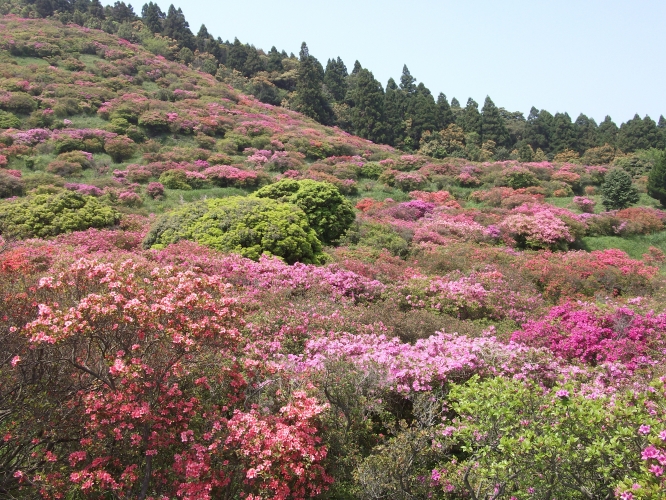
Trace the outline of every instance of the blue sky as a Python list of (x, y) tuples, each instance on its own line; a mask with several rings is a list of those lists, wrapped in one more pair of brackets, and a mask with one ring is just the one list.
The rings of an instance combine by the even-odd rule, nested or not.
[[(233, 41), (234, 37), (268, 51), (272, 45), (297, 55), (302, 41), (306, 41), (311, 53), (325, 65), (328, 58), (340, 56), (350, 71), (356, 58), (385, 86), (389, 77), (399, 78), (404, 63), (418, 81), (423, 83), (436, 95), (443, 91), (450, 100), (455, 95), (464, 107), (469, 96), (481, 104), (488, 94), (497, 105), (527, 114), (532, 106), (552, 112), (568, 112), (574, 120), (582, 112), (600, 121), (608, 114), (618, 123), (628, 120), (636, 113), (658, 119), (660, 114), (666, 115), (666, 44), (663, 32), (666, 24), (666, 0), (462, 0), (455, 1), (401, 0), (340, 0), (323, 2), (314, 0), (271, 0), (235, 1), (188, 0), (174, 5), (182, 8), (194, 34), (204, 22), (211, 34)], [(165, 13), (171, 2), (157, 0)], [(136, 12), (140, 14), (142, 3), (133, 4)]]

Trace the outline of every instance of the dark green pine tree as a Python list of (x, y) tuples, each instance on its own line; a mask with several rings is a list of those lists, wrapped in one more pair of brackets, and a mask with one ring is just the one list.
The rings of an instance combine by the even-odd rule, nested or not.
[(281, 53), (280, 54), (274, 45), (268, 53), (267, 70), (269, 71), (282, 72), (284, 69), (282, 63), (282, 59), (284, 59)]
[(354, 66), (352, 70), (351, 75), (356, 75), (360, 72), (362, 68), (361, 64), (357, 59), (354, 64)]
[(487, 96), (484, 101), (484, 105), (481, 112), (482, 116), (482, 126), (481, 137), (482, 141), (486, 141), (490, 140), (494, 141), (497, 147), (505, 147), (509, 146), (509, 134), (499, 110), (489, 96)]
[(602, 145), (600, 142), (598, 130), (598, 126), (595, 120), (586, 116), (587, 115), (581, 113), (574, 123), (577, 135), (578, 152), (582, 154), (588, 149)]
[(105, 9), (105, 13), (106, 17), (110, 18), (120, 24), (127, 22), (132, 22), (138, 19), (131, 4), (128, 5), (121, 1), (116, 1), (113, 6), (107, 6)]
[(416, 84), (416, 80), (411, 74), (407, 66), (404, 64), (400, 81), (400, 89), (407, 94), (410, 95), (415, 93), (417, 88)]
[(348, 88), (348, 81), (347, 83), (348, 72), (344, 63), (339, 56), (337, 59), (329, 59), (326, 66), (324, 77), (324, 83), (336, 102), (342, 102), (345, 98)]
[(617, 142), (617, 147), (626, 153), (633, 152), (640, 149), (658, 148), (663, 147), (661, 140), (661, 135), (656, 123), (648, 115), (642, 120), (637, 113), (634, 118), (621, 125), (618, 135)]
[(163, 28), (163, 23), (166, 16), (159, 6), (151, 1), (143, 6), (141, 14), (143, 24), (153, 33), (161, 33)]
[(661, 136), (661, 139), (662, 143), (666, 145), (666, 120), (663, 115), (660, 115), (660, 117), (657, 124), (657, 127)]
[(104, 19), (105, 17), (104, 7), (102, 5), (99, 0), (91, 0), (87, 10), (90, 15), (95, 18), (100, 19)]
[(259, 72), (265, 70), (264, 62), (259, 56), (258, 52), (254, 46), (246, 46), (246, 51), (247, 57), (243, 66), (242, 72), (244, 76), (251, 77), (255, 75)]
[(227, 62), (227, 66), (232, 69), (243, 72), (248, 56), (246, 46), (241, 43), (236, 37), (233, 43), (228, 49)]
[(611, 117), (607, 115), (603, 121), (599, 125), (597, 131), (600, 145), (608, 144), (616, 147), (617, 141), (617, 136), (619, 132), (619, 129), (616, 124), (612, 121)]
[(556, 113), (553, 119), (552, 126), (552, 132), (550, 144), (550, 150), (556, 154), (564, 151), (568, 149), (576, 151), (579, 149), (577, 141), (577, 131), (568, 113)]
[(375, 79), (373, 74), (368, 69), (363, 69), (357, 74), (356, 83), (352, 98), (354, 102), (354, 106), (351, 111), (352, 126), (355, 134), (370, 140), (376, 143), (380, 143), (386, 141), (385, 130), (384, 101), (384, 92), (380, 83)]
[(405, 126), (403, 114), (405, 95), (399, 88), (393, 78), (389, 78), (387, 85), (384, 100), (384, 109), (386, 125), (386, 142), (391, 145), (396, 146), (400, 146), (404, 142), (405, 134)]
[(438, 131), (438, 111), (436, 103), (431, 93), (423, 83), (419, 83), (413, 95), (408, 94), (406, 117), (411, 123), (408, 134), (411, 139), (411, 148), (418, 149), (421, 137), (425, 131)]
[(324, 73), (323, 67), (315, 57), (310, 55), (307, 45), (304, 41), (301, 46), (300, 54), (300, 62), (298, 73), (296, 89), (297, 93), (297, 110), (321, 123), (326, 125), (333, 122), (333, 113), (329, 103), (324, 96), (322, 88)]
[(479, 111), (477, 102), (470, 97), (467, 102), (466, 106), (457, 119), (457, 124), (462, 128), (465, 133), (477, 133), (481, 138), (482, 128), (482, 117)]
[(454, 123), (455, 121), (454, 116), (445, 94), (441, 93), (438, 96), (436, 104), (437, 104), (437, 130), (441, 130), (447, 128), (449, 124)]
[(194, 51), (195, 47), (195, 38), (190, 29), (181, 8), (175, 9), (172, 3), (169, 8), (164, 22), (163, 33), (164, 35), (177, 41), (179, 46), (188, 48)]
[[(658, 200), (662, 206), (666, 207), (666, 153), (662, 152), (660, 158), (650, 171), (649, 173), (647, 187), (648, 195)], [(660, 124), (662, 123), (662, 119), (660, 119)]]
[(550, 142), (552, 134), (553, 123), (554, 117), (546, 110), (539, 110), (532, 106), (526, 123), (524, 139), (526, 143), (530, 145), (535, 152), (539, 148), (546, 153), (550, 151)]

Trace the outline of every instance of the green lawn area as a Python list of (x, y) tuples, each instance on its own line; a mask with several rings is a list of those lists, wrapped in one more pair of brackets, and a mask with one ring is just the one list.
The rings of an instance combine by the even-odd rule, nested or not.
[(582, 248), (587, 251), (600, 250), (611, 248), (617, 248), (627, 253), (631, 257), (635, 259), (641, 259), (643, 254), (648, 252), (649, 247), (653, 246), (661, 250), (666, 253), (666, 230), (652, 235), (640, 235), (628, 237), (607, 236), (585, 237), (582, 240)]

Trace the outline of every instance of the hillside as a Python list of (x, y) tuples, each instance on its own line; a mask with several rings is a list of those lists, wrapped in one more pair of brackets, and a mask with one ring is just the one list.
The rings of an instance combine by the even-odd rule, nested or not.
[(9, 15), (0, 17), (0, 345), (0, 498), (405, 499), (663, 498), (664, 484), (666, 392), (665, 212), (656, 197), (666, 192), (666, 158), (651, 142), (627, 155), (613, 146), (596, 146), (581, 155), (498, 159), (487, 142), (477, 145), (453, 124), (440, 132), (427, 130), (421, 151), (403, 151), (367, 140), (241, 93), (227, 72), (205, 73), (98, 29)]

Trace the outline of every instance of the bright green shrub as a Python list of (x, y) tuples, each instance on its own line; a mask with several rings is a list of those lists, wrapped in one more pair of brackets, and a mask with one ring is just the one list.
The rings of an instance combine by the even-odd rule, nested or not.
[(385, 168), (377, 162), (368, 162), (361, 167), (360, 172), (360, 176), (365, 178), (374, 179), (378, 179), (380, 175), (384, 172)]
[(638, 202), (640, 197), (638, 190), (632, 184), (631, 176), (624, 170), (620, 168), (614, 168), (606, 174), (604, 182), (601, 187), (602, 199), (602, 203), (607, 210), (618, 210), (626, 208)]
[(257, 260), (263, 254), (274, 255), (282, 258), (287, 262), (317, 263), (322, 261), (321, 245), (315, 232), (310, 228), (306, 214), (297, 206), (268, 199), (260, 199), (252, 197), (231, 197), (219, 199), (210, 199), (184, 205), (180, 208), (160, 217), (153, 226), (143, 242), (146, 248), (162, 248), (167, 245), (184, 239), (191, 240), (218, 250), (237, 253), (245, 257)]
[(14, 115), (14, 114), (0, 110), (0, 129), (17, 128), (21, 127), (21, 122), (19, 118)]
[(501, 185), (510, 187), (514, 189), (526, 188), (526, 187), (539, 185), (539, 181), (535, 174), (524, 168), (510, 168), (501, 173), (500, 180)]
[(119, 163), (132, 157), (136, 153), (137, 149), (136, 143), (126, 136), (117, 136), (106, 141), (104, 147), (105, 151), (109, 154), (115, 163)]
[(321, 241), (328, 244), (335, 242), (342, 236), (355, 220), (355, 215), (352, 205), (340, 192), (336, 187), (329, 183), (316, 181), (307, 179), (298, 181), (290, 179), (286, 179), (267, 186), (254, 193), (254, 197), (267, 198), (294, 204), (303, 210), (308, 218), (310, 226), (314, 229)]
[(63, 137), (56, 141), (54, 148), (56, 153), (60, 154), (68, 152), (73, 151), (87, 150), (85, 142), (83, 140), (69, 137)]
[(188, 182), (187, 176), (184, 170), (177, 169), (173, 169), (165, 172), (161, 174), (159, 178), (159, 182), (163, 184), (165, 188), (174, 189), (188, 190), (192, 189)]
[(120, 220), (120, 214), (111, 207), (103, 204), (93, 197), (85, 196), (68, 191), (55, 194), (42, 194), (0, 203), (0, 233), (4, 236), (18, 238), (54, 236), (58, 234), (74, 231), (112, 226)]

